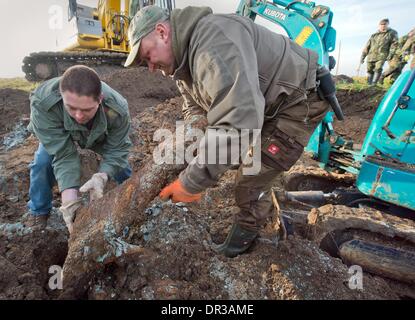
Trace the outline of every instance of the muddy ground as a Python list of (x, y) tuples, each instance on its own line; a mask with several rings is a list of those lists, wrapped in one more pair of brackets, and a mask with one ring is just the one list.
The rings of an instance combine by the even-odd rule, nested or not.
[[(107, 267), (96, 274), (83, 298), (91, 299), (399, 299), (415, 297), (414, 289), (407, 285), (364, 273), (363, 290), (351, 290), (348, 284), (350, 277), (348, 265), (319, 248), (319, 244), (308, 240), (296, 233), (285, 241), (275, 241), (272, 232), (264, 231), (249, 253), (230, 259), (216, 255), (210, 248), (211, 243), (223, 241), (231, 225), (233, 215), (237, 210), (233, 196), (233, 182), (235, 171), (228, 171), (215, 187), (208, 189), (201, 204), (179, 205), (161, 202), (157, 197), (146, 211), (142, 213), (145, 223), (135, 230), (129, 231), (129, 241), (151, 250), (152, 254), (144, 259), (136, 261), (119, 261)], [(24, 130), (29, 114), (28, 92), (2, 88), (0, 92), (0, 138), (3, 143), (0, 153), (1, 186), (0, 193), (0, 288), (0, 299), (57, 299), (60, 291), (51, 291), (48, 285), (50, 265), (63, 265), (67, 251), (68, 234), (59, 213), (54, 209), (48, 223), (48, 228), (42, 232), (35, 232), (23, 225), (27, 211), (29, 176), (28, 166), (39, 143)], [(132, 139), (134, 146), (130, 156), (130, 162), (135, 170), (141, 166), (145, 155), (150, 153), (157, 143), (153, 142), (153, 132), (159, 128), (173, 128), (176, 120), (181, 120), (181, 100), (173, 82), (155, 74), (149, 74), (143, 69), (120, 70), (104, 79), (128, 99), (132, 118)], [(336, 130), (361, 144), (370, 121), (384, 92), (374, 88), (359, 92), (340, 91), (338, 96), (347, 117), (345, 124), (336, 124)], [(83, 180), (87, 179), (97, 167), (97, 158), (87, 151), (83, 156)], [(314, 163), (304, 155), (299, 163), (309, 165)], [(59, 193), (55, 190), (55, 207), (59, 207)]]

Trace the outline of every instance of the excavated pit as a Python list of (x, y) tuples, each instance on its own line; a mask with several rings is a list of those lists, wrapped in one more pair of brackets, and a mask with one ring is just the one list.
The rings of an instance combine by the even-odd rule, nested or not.
[[(364, 273), (364, 290), (351, 290), (348, 285), (350, 276), (348, 267), (338, 258), (332, 256), (320, 248), (319, 244), (296, 234), (283, 241), (275, 242), (273, 233), (267, 228), (248, 253), (231, 259), (216, 255), (209, 247), (214, 242), (222, 242), (230, 228), (234, 214), (237, 210), (233, 196), (233, 182), (236, 171), (229, 171), (220, 180), (217, 185), (207, 190), (201, 204), (182, 205), (162, 202), (156, 197), (145, 211), (138, 213), (137, 221), (145, 221), (139, 225), (131, 226), (126, 233), (129, 243), (141, 246), (149, 250), (150, 254), (144, 257), (133, 259), (120, 259), (96, 271), (90, 281), (87, 289), (80, 298), (93, 299), (312, 299), (393, 299), (415, 297), (413, 289), (404, 284)], [(21, 120), (25, 124), (29, 115), (28, 93), (11, 89), (2, 89), (0, 93), (0, 109), (2, 114), (0, 135), (2, 146), (0, 153), (1, 186), (0, 195), (0, 299), (57, 299), (60, 294), (59, 290), (52, 291), (48, 285), (50, 277), (49, 268), (54, 265), (63, 266), (68, 249), (68, 234), (61, 217), (54, 210), (45, 232), (35, 232), (21, 224), (27, 211), (29, 176), (28, 166), (38, 145), (37, 139), (30, 136), (10, 147), (2, 144)], [(132, 140), (134, 144), (129, 159), (135, 173), (146, 163), (146, 158), (158, 143), (153, 141), (153, 133), (160, 128), (174, 128), (176, 121), (181, 120), (181, 99), (173, 81), (149, 73), (144, 69), (120, 70), (103, 79), (128, 99), (132, 118)], [(375, 89), (359, 92), (339, 92), (339, 100), (343, 105), (346, 116), (345, 126), (336, 125), (338, 130), (361, 142), (383, 92)], [(90, 152), (83, 152), (83, 182), (97, 169), (98, 158)], [(297, 164), (305, 166), (316, 164), (305, 156)], [(54, 190), (55, 207), (59, 207), (59, 193)], [(109, 184), (108, 190), (114, 188), (115, 184)]]

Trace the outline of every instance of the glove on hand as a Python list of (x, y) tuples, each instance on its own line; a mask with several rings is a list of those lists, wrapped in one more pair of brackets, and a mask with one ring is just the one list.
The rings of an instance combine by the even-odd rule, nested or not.
[(159, 195), (161, 199), (165, 201), (169, 199), (171, 199), (173, 203), (181, 202), (186, 203), (195, 202), (200, 200), (201, 198), (201, 193), (196, 194), (192, 194), (187, 191), (183, 186), (179, 179), (177, 179), (177, 180), (168, 186), (163, 189)]
[(79, 190), (79, 191), (84, 193), (89, 191), (90, 195), (90, 201), (93, 201), (102, 198), (104, 193), (104, 189), (106, 184), (108, 180), (108, 175), (105, 173), (97, 173), (93, 175), (91, 179), (84, 184)]
[(76, 212), (82, 205), (82, 199), (77, 199), (64, 203), (59, 209), (62, 214), (64, 220), (70, 234), (73, 232), (73, 223), (75, 219), (76, 213)]

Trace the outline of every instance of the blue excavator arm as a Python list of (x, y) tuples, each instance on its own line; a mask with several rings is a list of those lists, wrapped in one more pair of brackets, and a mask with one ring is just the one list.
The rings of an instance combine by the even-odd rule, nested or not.
[(317, 5), (313, 2), (305, 1), (272, 0), (273, 2), (249, 0), (241, 0), (237, 10), (237, 14), (248, 17), (254, 20), (259, 16), (277, 24), (282, 27), (290, 38), (300, 45), (318, 53), (319, 57), (319, 64), (333, 69), (335, 63), (333, 58), (329, 57), (329, 53), (335, 50), (336, 36), (336, 32), (332, 25), (333, 14), (329, 7)]

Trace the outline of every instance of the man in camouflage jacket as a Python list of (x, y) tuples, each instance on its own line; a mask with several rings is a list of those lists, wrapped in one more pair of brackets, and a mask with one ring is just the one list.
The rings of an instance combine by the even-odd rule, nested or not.
[(404, 56), (404, 59), (408, 61), (411, 54), (412, 56), (412, 60), (410, 64), (410, 68), (413, 69), (415, 68), (415, 29), (412, 29), (408, 35), (408, 39), (407, 40), (402, 48), (402, 52)]
[(397, 32), (389, 27), (389, 19), (382, 19), (379, 24), (379, 30), (371, 36), (362, 52), (360, 64), (363, 64), (366, 58), (367, 62), (367, 71), (368, 77), (367, 81), (370, 86), (376, 84), (381, 76), (384, 63), (388, 60), (391, 60), (395, 53), (398, 47), (398, 36)]
[(404, 35), (406, 36), (402, 36), (399, 40), (398, 47), (393, 56), (391, 60), (388, 61), (388, 67), (386, 71), (382, 73), (381, 77), (379, 79), (379, 83), (382, 84), (385, 78), (389, 77), (392, 83), (398, 78), (406, 64), (407, 64), (407, 56), (402, 50), (402, 49), (406, 42), (408, 38), (408, 35)]

